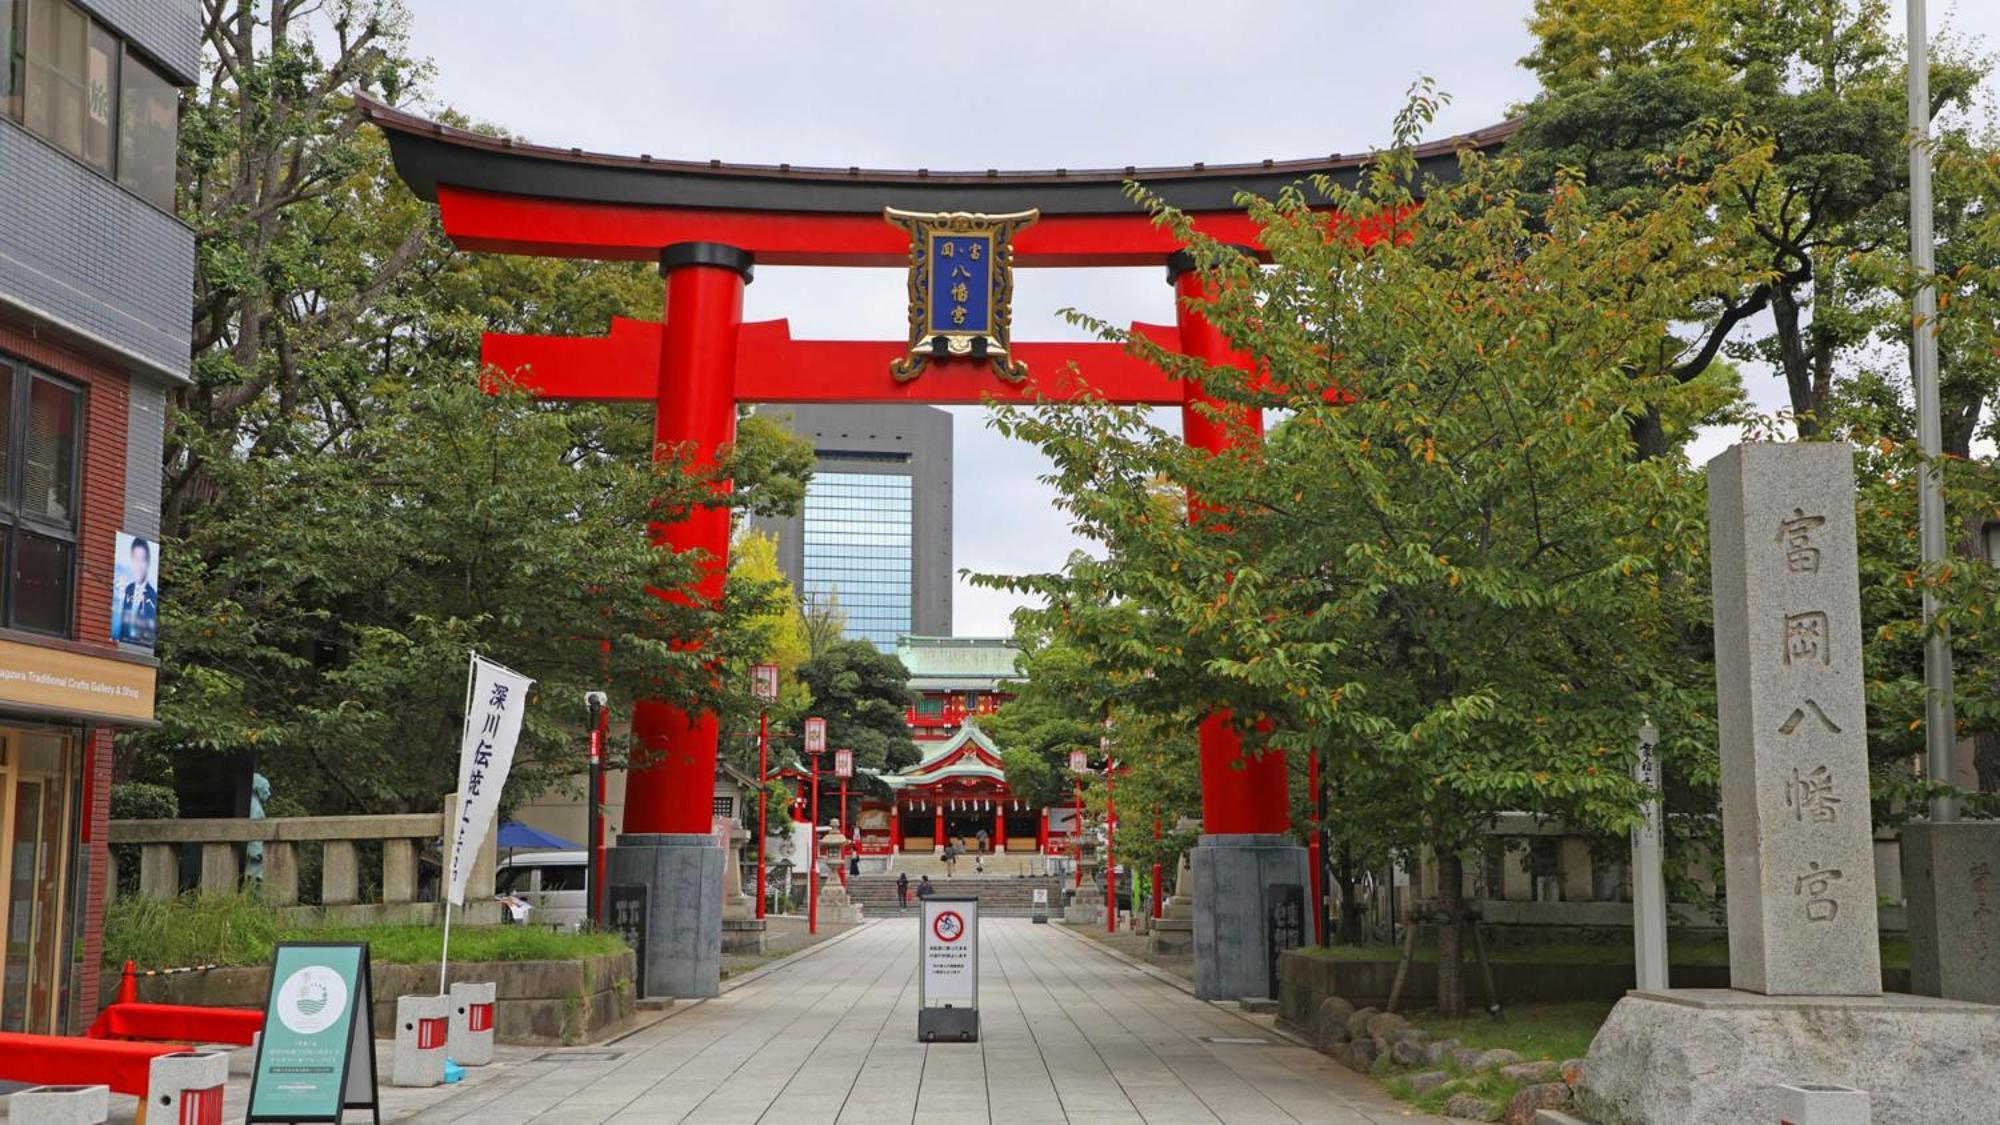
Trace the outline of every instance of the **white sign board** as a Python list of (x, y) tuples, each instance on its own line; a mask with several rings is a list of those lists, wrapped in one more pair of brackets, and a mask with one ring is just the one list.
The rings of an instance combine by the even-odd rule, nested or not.
[(920, 1007), (977, 1008), (978, 969), (977, 942), (977, 898), (934, 898), (923, 899), (921, 946)]
[(1035, 888), (1032, 893), (1032, 902), (1034, 905), (1043, 906), (1047, 905), (1049, 898), (1048, 890), (1045, 888)]

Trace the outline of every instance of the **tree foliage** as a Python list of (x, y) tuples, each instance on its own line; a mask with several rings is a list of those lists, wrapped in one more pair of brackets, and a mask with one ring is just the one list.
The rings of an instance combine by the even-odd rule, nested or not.
[[(537, 677), (510, 797), (579, 768), (583, 691), (608, 689), (618, 712), (640, 695), (741, 713), (746, 684), (713, 671), (761, 658), (773, 634), (755, 619), (763, 599), (732, 596), (720, 607), (678, 605), (651, 593), (685, 585), (699, 560), (650, 548), (648, 526), (708, 499), (711, 476), (652, 459), (651, 419), (638, 409), (539, 403), (519, 393), (483, 393), (477, 356), (481, 331), (601, 334), (610, 315), (658, 316), (660, 282), (639, 265), (457, 254), (446, 242), (432, 209), (402, 187), (379, 134), (362, 128), (349, 96), (404, 97), (424, 71), (403, 39), (404, 14), (392, 0), (207, 0), (205, 82), (188, 100), (181, 158), (182, 211), (197, 233), (194, 382), (173, 404), (166, 462), (161, 728), (125, 739), (124, 773), (161, 778), (188, 756), (254, 754), (281, 796), (315, 812), (432, 808), (453, 780), (468, 648)], [(769, 422), (747, 417), (719, 472), (734, 479), (736, 506), (771, 514), (796, 510), (811, 451)]]
[[(1712, 221), (1720, 200), (1769, 172), (1769, 151), (1724, 132), (1713, 136), (1709, 179), (1665, 184), (1649, 208), (1607, 209), (1569, 173), (1541, 193), (1525, 190), (1519, 161), (1465, 153), (1456, 182), (1417, 184), (1405, 144), (1383, 158), (1353, 191), (1323, 180), (1247, 206), (1274, 264), (1261, 270), (1195, 232), (1184, 217), (1141, 193), (1161, 221), (1193, 247), (1216, 294), (1204, 311), (1254, 366), (1249, 373), (1171, 354), (1101, 322), (1086, 323), (1221, 400), (1217, 422), (1240, 427), (1234, 408), (1264, 407), (1282, 418), (1268, 438), (1213, 455), (1191, 448), (1131, 408), (1000, 409), (998, 427), (1038, 445), (1056, 466), (1050, 478), (1079, 532), (1108, 546), (1108, 558), (1072, 557), (1064, 572), (988, 581), (1047, 599), (1039, 621), (1116, 687), (1115, 709), (1189, 728), (1218, 708), (1237, 715), (1248, 747), (1320, 752), (1342, 799), (1335, 818), (1351, 832), (1405, 851), (1436, 849), (1448, 904), (1456, 901), (1458, 861), (1500, 810), (1520, 810), (1607, 832), (1630, 825), (1637, 801), (1627, 770), (1641, 716), (1652, 716), (1691, 775), (1713, 778), (1709, 681), (1686, 636), (1699, 613), (1695, 575), (1705, 570), (1700, 482), (1680, 457), (1639, 457), (1632, 423), (1650, 413), (1679, 442), (1734, 391), (1679, 377), (1672, 327), (1704, 295), (1741, 286), (1756, 269), (1729, 252), (1749, 230)], [(1192, 522), (1162, 503), (1162, 486), (1199, 498)], [(1436, 104), (1420, 96), (1399, 125), (1409, 139)]]

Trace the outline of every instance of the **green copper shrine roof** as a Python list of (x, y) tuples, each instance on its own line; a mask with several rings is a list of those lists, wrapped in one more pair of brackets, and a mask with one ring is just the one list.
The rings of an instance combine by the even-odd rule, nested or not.
[(910, 673), (912, 688), (919, 690), (944, 690), (991, 689), (1001, 682), (1019, 678), (1016, 662), (1021, 652), (1008, 637), (937, 637), (906, 635), (898, 639), (897, 655)]
[(973, 721), (966, 721), (950, 739), (924, 746), (924, 755), (920, 762), (899, 774), (881, 774), (879, 779), (893, 790), (926, 786), (955, 779), (979, 779), (1005, 782), (1004, 770), (982, 759), (981, 753), (997, 760), (1001, 755), (997, 746)]

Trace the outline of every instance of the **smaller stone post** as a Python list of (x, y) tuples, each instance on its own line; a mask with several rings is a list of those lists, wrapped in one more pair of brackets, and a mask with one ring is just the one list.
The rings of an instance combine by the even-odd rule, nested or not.
[(391, 1084), (400, 1087), (432, 1087), (442, 1083), (449, 1033), (451, 997), (439, 995), (405, 995), (397, 998)]
[(492, 1062), (495, 1006), (497, 989), (495, 982), (453, 982), (449, 988), (450, 1020), (448, 1032), (448, 1052), (453, 1061), (465, 1066), (483, 1066)]
[(1632, 830), (1632, 893), (1633, 897), (1636, 982), (1639, 989), (1663, 989), (1668, 988), (1667, 903), (1662, 867), (1660, 782), (1657, 763), (1658, 729), (1648, 722), (1639, 732), (1637, 755), (1633, 769), (1633, 780), (1649, 794), (1642, 808), (1642, 822)]
[(9, 1095), (7, 1099), (9, 1125), (103, 1125), (108, 1119), (108, 1086), (100, 1085), (33, 1086)]

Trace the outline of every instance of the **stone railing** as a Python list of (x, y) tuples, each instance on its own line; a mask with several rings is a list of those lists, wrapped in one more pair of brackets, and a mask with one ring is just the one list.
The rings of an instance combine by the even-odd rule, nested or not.
[[(1515, 812), (1498, 816), (1488, 834), (1502, 845), (1495, 862), (1484, 872), (1470, 856), (1465, 864), (1465, 894), (1483, 919), (1498, 926), (1531, 927), (1619, 928), (1631, 926), (1630, 874), (1622, 855), (1606, 856), (1593, 853), (1590, 838), (1558, 824)], [(1885, 932), (1900, 933), (1905, 929), (1899, 843), (1894, 831), (1878, 831), (1874, 841), (1874, 863), (1879, 899), (1879, 926)], [(1439, 894), (1435, 859), (1426, 849), (1414, 874), (1415, 896), (1404, 886), (1398, 912), (1404, 914), (1411, 899), (1432, 900)], [(1721, 922), (1710, 913), (1687, 903), (1671, 905), (1670, 924), (1687, 929), (1721, 929)], [(1708, 875), (1706, 863), (1690, 861), (1687, 876), (1706, 884)]]
[[(321, 914), (338, 923), (365, 924), (382, 921), (433, 923), (440, 920), (436, 880), (420, 880), (419, 856), (442, 845), (444, 825), (456, 802), (448, 800), (446, 812), (430, 813), (242, 819), (111, 820), (107, 839), (116, 853), (134, 845), (139, 852), (138, 895), (163, 901), (181, 894), (181, 856), (185, 848), (199, 848), (200, 872), (195, 890), (212, 893), (234, 891), (243, 885), (244, 846), (261, 840), (263, 852), (259, 892), (265, 901), (286, 910)], [(464, 921), (490, 924), (499, 920), (493, 897), (495, 882), (495, 838), (490, 829), (476, 856), (467, 886)], [(300, 846), (317, 846), (320, 853), (319, 906), (300, 905)], [(381, 867), (377, 901), (362, 902), (360, 848), (363, 843), (380, 843)], [(115, 897), (119, 882), (115, 867), (106, 883)]]

